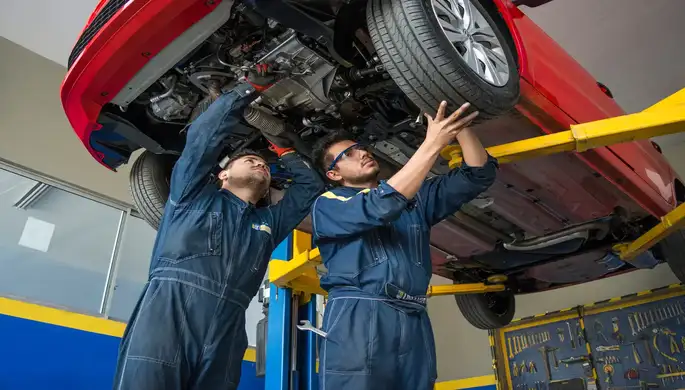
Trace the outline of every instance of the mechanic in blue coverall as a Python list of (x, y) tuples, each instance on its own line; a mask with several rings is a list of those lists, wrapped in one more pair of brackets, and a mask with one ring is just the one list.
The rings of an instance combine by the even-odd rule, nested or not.
[(129, 390), (236, 389), (240, 378), (242, 362), (247, 346), (245, 326), (245, 311), (262, 282), (272, 250), (307, 216), (314, 201), (324, 188), (323, 180), (307, 161), (278, 141), (272, 146), (295, 181), (278, 204), (267, 207), (254, 207), (267, 194), (271, 179), (268, 165), (260, 155), (252, 151), (245, 151), (233, 156), (217, 177), (222, 181), (220, 190), (210, 179), (210, 174), (217, 165), (225, 141), (242, 116), (246, 106), (275, 79), (264, 72), (250, 74), (249, 83), (240, 83), (230, 92), (221, 96), (193, 122), (188, 131), (186, 145), (172, 173), (170, 193), (153, 250), (149, 279), (130, 319), (121, 344), (114, 389)]
[[(314, 204), (312, 214), (314, 237), (328, 272), (320, 281), (329, 298), (323, 321), (323, 330), (328, 333), (320, 345), (320, 389), (325, 390), (432, 390), (437, 376), (434, 337), (426, 309), (426, 294), (432, 272), (429, 242), (430, 228), (487, 189), (495, 180), (497, 161), (487, 154), (476, 135), (468, 126), (478, 112), (464, 116), (468, 103), (446, 118), (444, 101), (433, 118), (427, 115), (428, 125), (425, 140), (404, 167), (388, 180), (378, 182), (379, 166), (369, 151), (343, 135), (333, 134), (319, 141), (315, 148), (315, 159), (337, 187), (319, 197)], [(456, 138), (462, 149), (464, 162), (462, 167), (447, 174), (424, 180), (443, 148)]]

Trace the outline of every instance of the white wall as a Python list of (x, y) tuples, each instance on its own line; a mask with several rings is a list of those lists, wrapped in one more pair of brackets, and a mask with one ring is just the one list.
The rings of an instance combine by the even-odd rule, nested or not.
[(78, 185), (130, 204), (131, 202), (128, 192), (128, 166), (124, 166), (118, 173), (111, 172), (93, 159), (75, 134), (65, 116), (59, 96), (60, 85), (66, 72), (65, 68), (0, 37), (0, 157), (70, 183)]
[(0, 5), (0, 37), (4, 37), (63, 66), (66, 66), (68, 57), (93, 9), (97, 6), (100, 0), (34, 0), (30, 1), (16, 0), (1, 0)]

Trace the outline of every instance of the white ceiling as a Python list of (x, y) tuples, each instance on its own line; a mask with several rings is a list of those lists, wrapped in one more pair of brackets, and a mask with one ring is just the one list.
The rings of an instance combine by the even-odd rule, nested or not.
[(72, 49), (92, 11), (98, 4), (100, 0), (0, 0), (0, 35), (32, 51), (61, 65), (66, 66), (68, 57)]

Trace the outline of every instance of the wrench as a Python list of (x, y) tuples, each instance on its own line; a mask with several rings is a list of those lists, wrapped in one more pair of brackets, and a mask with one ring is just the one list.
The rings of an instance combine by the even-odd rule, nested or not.
[(301, 325), (297, 325), (297, 329), (304, 331), (310, 331), (324, 338), (328, 337), (327, 336), (327, 333), (313, 326), (309, 320), (304, 320), (300, 321)]
[(648, 313), (650, 320), (651, 325), (653, 325), (655, 322), (655, 317), (653, 312), (654, 311), (650, 309), (648, 312)]
[[(632, 313), (632, 316), (635, 324), (636, 330), (637, 332), (641, 332), (644, 328), (640, 326), (640, 324), (638, 320), (638, 316), (637, 313)], [(629, 317), (631, 316), (630, 314)]]
[(596, 351), (601, 352), (612, 351), (616, 351), (620, 350), (620, 346), (618, 345), (613, 345), (609, 346), (600, 346), (596, 347)]
[(637, 332), (635, 329), (633, 322), (633, 321), (630, 314), (629, 313), (628, 318), (630, 327), (632, 332), (632, 336), (637, 336), (638, 333)]

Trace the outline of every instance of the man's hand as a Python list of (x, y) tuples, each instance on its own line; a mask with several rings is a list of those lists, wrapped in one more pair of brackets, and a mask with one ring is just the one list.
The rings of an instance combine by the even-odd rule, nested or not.
[(447, 104), (444, 100), (438, 108), (435, 118), (425, 113), (428, 123), (426, 135), (424, 142), (425, 146), (431, 146), (435, 148), (442, 149), (455, 139), (460, 132), (468, 127), (473, 120), (478, 116), (478, 111), (474, 112), (462, 118), (462, 116), (469, 108), (470, 104), (466, 103), (449, 116), (445, 117)]
[(251, 84), (257, 91), (261, 92), (267, 89), (280, 79), (281, 74), (274, 71), (269, 64), (257, 64), (254, 68), (249, 71), (245, 77), (246, 77), (247, 82)]

